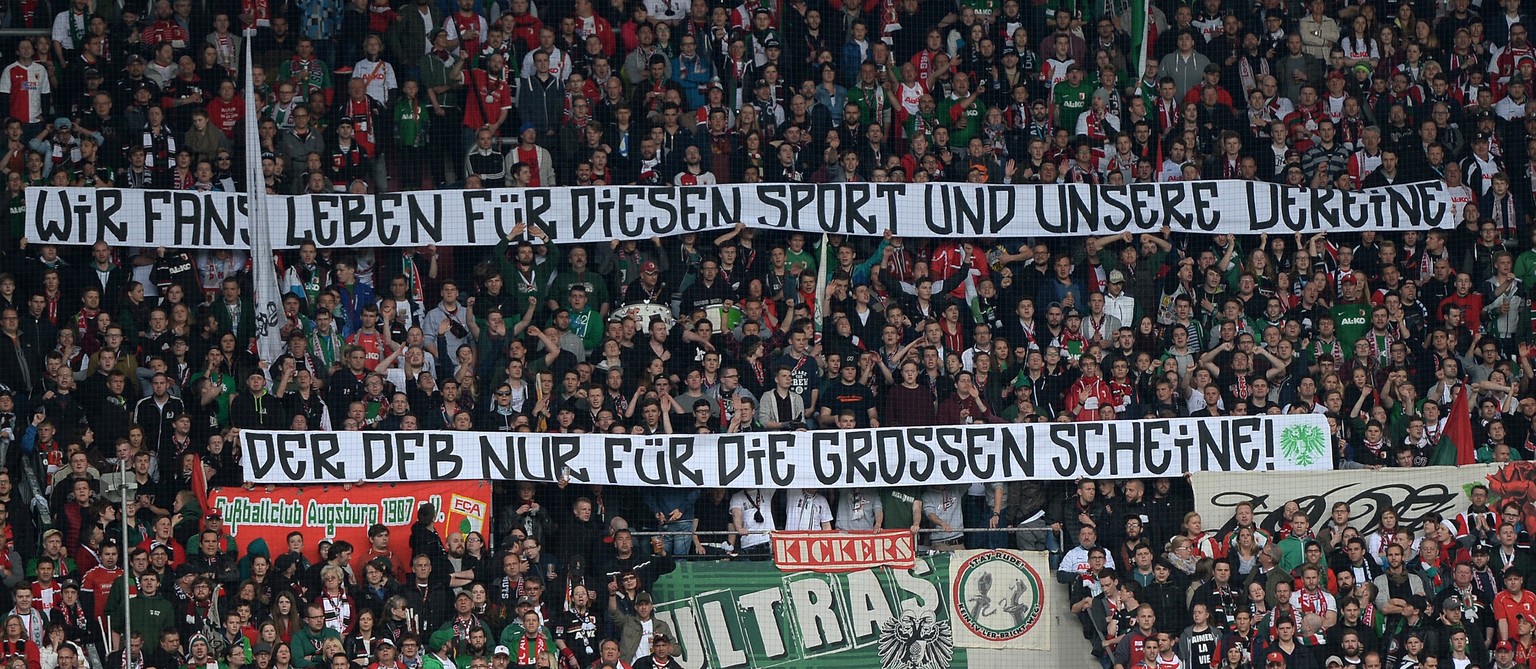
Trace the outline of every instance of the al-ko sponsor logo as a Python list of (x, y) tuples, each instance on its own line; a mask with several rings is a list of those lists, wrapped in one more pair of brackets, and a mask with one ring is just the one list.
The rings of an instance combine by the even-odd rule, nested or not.
[(1005, 551), (995, 550), (978, 554), (965, 561), (957, 570), (953, 585), (954, 618), (974, 635), (991, 641), (1004, 642), (1022, 637), (1038, 622), (1043, 612), (1043, 589), (1041, 577), (1022, 557)]

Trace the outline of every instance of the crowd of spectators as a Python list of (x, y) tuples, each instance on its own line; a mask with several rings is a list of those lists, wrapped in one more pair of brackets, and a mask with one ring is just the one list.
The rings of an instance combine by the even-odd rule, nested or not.
[[(1291, 508), (1257, 528), (1251, 507), (1201, 524), (1185, 480), (1024, 482), (861, 490), (644, 490), (498, 482), (487, 533), (437, 535), (429, 508), (407, 538), (373, 527), (366, 547), (297, 535), (284, 546), (236, 540), (190, 489), (199, 465), (214, 486), (243, 485), (236, 429), (461, 430), (657, 434), (1304, 413), (1325, 414), (1337, 467), (1408, 470), (1435, 462), (1455, 397), (1466, 395), (1479, 462), (1536, 458), (1536, 396), (1531, 385), (1536, 232), (1531, 223), (1536, 127), (1525, 118), (1535, 58), (1520, 2), (1159, 3), (1147, 8), (1146, 57), (1131, 50), (1135, 3), (903, 0), (808, 2), (433, 0), (92, 2), (8, 4), (5, 26), (48, 32), (12, 43), (16, 60), (0, 71), (9, 216), (0, 230), (0, 518), (7, 546), (0, 554), (0, 655), (9, 667), (449, 667), (672, 667), (673, 631), (654, 614), (649, 588), (680, 559), (760, 559), (773, 529), (911, 528), (925, 548), (1047, 547), (1103, 667), (1523, 667), (1536, 665), (1536, 597), (1521, 580), (1536, 564), (1523, 514), (1473, 499), (1466, 513), (1407, 527), (1347, 505), (1324, 520)], [(266, 189), (273, 194), (602, 184), (695, 185), (741, 182), (938, 181), (1028, 184), (1245, 179), (1342, 190), (1440, 179), (1451, 198), (1454, 229), (1244, 237), (1171, 233), (1040, 239), (809, 238), (739, 227), (677, 237), (557, 245), (521, 226), (495, 247), (295, 248), (269, 260), (230, 250), (53, 246), (26, 240), (24, 189), (42, 185), (237, 191), (245, 188), (242, 139), (245, 123), (258, 122)], [(284, 295), (282, 314), (257, 314), (250, 275), (276, 269)], [(287, 352), (271, 361), (254, 354), (258, 325), (275, 318)], [(249, 75), (260, 99), (250, 120), (240, 93)]]

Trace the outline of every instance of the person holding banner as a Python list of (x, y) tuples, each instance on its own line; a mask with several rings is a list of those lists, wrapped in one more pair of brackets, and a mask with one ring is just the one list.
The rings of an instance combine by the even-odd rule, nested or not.
[[(557, 564), (551, 606), (606, 585), (561, 570), (575, 563), (635, 576), (656, 598), (652, 617), (682, 624), (709, 575), (763, 567), (777, 528), (901, 528), (955, 550), (1044, 543), (1070, 582), (1101, 543), (1125, 589), (1116, 606), (1155, 602), (1156, 631), (1173, 640), (1201, 606), (1214, 630), (1251, 643), (1256, 625), (1231, 592), (1268, 578), (1255, 609), (1283, 612), (1273, 573), (1300, 579), (1317, 657), (1361, 659), (1333, 630), (1399, 623), (1402, 582), (1434, 583), (1474, 565), (1473, 584), (1531, 561), (1524, 463), (1533, 460), (1532, 198), (1520, 65), (1531, 52), (1519, 9), (1451, 5), (1429, 18), (1393, 2), (1313, 3), (1305, 20), (1208, 0), (1165, 21), (1145, 1), (1086, 14), (1052, 4), (1047, 27), (1026, 6), (964, 2), (948, 44), (916, 2), (854, 8), (834, 27), (826, 5), (687, 7), (532, 7), (527, 3), (354, 3), (342, 34), (374, 73), (397, 72), (406, 95), (360, 71), (337, 107), (303, 28), (252, 0), (248, 66), (201, 12), (169, 6), (149, 29), (215, 47), (202, 81), (249, 81), (249, 92), (214, 103), (212, 124), (230, 133), (245, 118), (246, 145), (202, 170), (185, 133), (194, 108), (161, 109), (160, 83), (197, 88), (169, 44), (153, 54), (135, 40), (135, 14), (109, 5), (82, 43), (102, 57), (59, 59), (53, 38), (23, 39), (6, 83), (10, 218), (0, 245), (20, 292), (0, 291), (0, 408), (0, 569), (14, 581), (41, 559), (122, 562), (138, 540), (95, 537), (157, 530), (130, 577), (92, 571), (100, 607), (146, 606), (134, 580), (201, 551), (198, 519), (219, 509), (234, 548), (250, 555), (257, 526), (311, 538), (276, 560), (293, 573), (378, 525), (401, 527), (429, 497), (408, 495), (420, 483), (497, 481), (487, 513), (505, 509), (512, 481), (558, 512), (537, 519), (542, 549), (491, 541), (477, 567), (448, 536), (497, 528), (463, 496), (434, 500), (394, 557), (408, 568), (398, 610), (386, 574), (352, 562), (373, 597), (352, 596), (352, 608), (388, 607), (385, 628), (420, 632), (438, 664), (450, 659), (430, 634), (453, 615), (459, 586), (512, 608)], [(229, 589), (251, 638), (322, 593), (254, 556), (250, 588)], [(1459, 517), (1448, 497), (1483, 482), (1508, 516), (1468, 523), (1460, 552), (1426, 519)], [(671, 653), (693, 664), (749, 669), (760, 657), (736, 661), (702, 628), (673, 630)], [(378, 147), (383, 110), (400, 110), (402, 151), (373, 151), (375, 183), (333, 188), (358, 166), (355, 143)], [(1326, 41), (1310, 30), (1348, 20), (1353, 30), (1342, 60), (1277, 71)], [(735, 537), (731, 562), (696, 553), (693, 519)], [(863, 636), (848, 656), (786, 657), (779, 665), (877, 666)], [(1486, 638), (1463, 657), (1426, 642), (1419, 665), (1490, 664)], [(80, 461), (70, 505), (55, 499), (49, 461)], [(668, 77), (679, 38), (687, 62), (722, 70), (718, 87), (688, 64), (689, 92)], [(182, 474), (189, 453), (212, 465), (224, 490), (206, 493)], [(1475, 465), (1481, 444), (1500, 475), (1442, 473), (1426, 464)], [(205, 295), (196, 259), (229, 257), (212, 276), (228, 295)], [(7, 450), (41, 407), (42, 447)], [(401, 495), (367, 509), (352, 496), (360, 481)], [(476, 651), (475, 665), (543, 660), (537, 642), (521, 657)], [(670, 535), (655, 556), (626, 529), (655, 526)], [(110, 62), (128, 63), (128, 75), (80, 96)], [(1303, 536), (1341, 503), (1324, 549)], [(9, 24), (22, 29), (52, 18), (22, 2)], [(1496, 399), (1472, 412), (1451, 402), (1462, 387)], [(120, 462), (136, 465), (138, 492), (113, 489)], [(655, 644), (621, 658), (679, 663)], [(952, 666), (985, 664), (986, 647), (955, 654)], [(1043, 626), (998, 644), (1011, 649), (1048, 635)], [(110, 408), (136, 399), (135, 378), (151, 391), (135, 412)], [(1351, 584), (1387, 594), (1362, 610)], [(449, 189), (447, 164), (476, 175)], [(1342, 602), (1343, 621), (1328, 619), (1325, 593)], [(1161, 639), (1147, 662), (1174, 665)], [(1071, 24), (1094, 22), (1090, 51)], [(266, 486), (330, 486), (292, 496)], [(932, 610), (962, 640), (965, 624)], [(404, 183), (427, 171), (439, 188)], [(108, 510), (103, 494), (136, 506)]]

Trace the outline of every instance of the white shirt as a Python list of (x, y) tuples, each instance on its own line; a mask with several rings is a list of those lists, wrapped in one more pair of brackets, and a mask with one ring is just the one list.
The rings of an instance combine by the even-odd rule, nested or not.
[(819, 530), (823, 529), (823, 523), (831, 523), (834, 517), (828, 501), (820, 492), (808, 496), (803, 488), (787, 490), (786, 520), (784, 529), (790, 531)]
[(74, 43), (73, 35), (76, 31), (83, 36), (87, 33), (90, 20), (90, 13), (75, 14), (71, 8), (57, 14), (53, 23), (51, 34), (53, 40), (59, 43), (64, 50), (74, 50), (82, 46)]
[[(743, 548), (753, 547), (768, 543), (770, 539), (767, 534), (749, 534), (753, 532), (769, 532), (777, 530), (772, 513), (772, 500), (777, 491), (772, 489), (752, 489), (735, 493), (732, 497), (730, 508), (734, 511), (739, 509), (741, 520), (739, 530), (744, 533), (740, 536), (739, 545)], [(761, 521), (756, 520), (761, 512)]]
[(352, 79), (363, 79), (367, 84), (366, 94), (381, 104), (388, 103), (389, 91), (399, 88), (394, 68), (386, 61), (372, 62), (365, 58), (357, 63), (353, 68)]
[(1134, 326), (1134, 317), (1135, 303), (1134, 298), (1122, 290), (1120, 296), (1113, 296), (1108, 293), (1104, 293), (1105, 301), (1104, 312), (1118, 321), (1123, 326)]
[[(1070, 549), (1065, 553), (1057, 571), (1073, 574), (1081, 575), (1087, 572), (1088, 566), (1088, 550), (1079, 545)], [(1113, 556), (1105, 548), (1105, 567), (1111, 569), (1115, 568)], [(1094, 583), (1097, 584), (1097, 579), (1093, 579)]]
[(639, 642), (636, 649), (636, 654), (631, 661), (636, 661), (651, 654), (651, 640), (653, 636), (653, 625), (655, 618), (641, 622), (642, 632)]

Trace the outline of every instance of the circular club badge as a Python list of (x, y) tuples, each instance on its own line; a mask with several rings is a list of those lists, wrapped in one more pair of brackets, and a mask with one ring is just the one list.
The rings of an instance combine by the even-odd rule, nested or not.
[(993, 550), (974, 555), (960, 565), (953, 582), (952, 600), (956, 619), (974, 635), (992, 641), (1009, 641), (1023, 636), (1036, 624), (1043, 612), (1043, 582), (1037, 573), (1022, 557), (1006, 551)]

